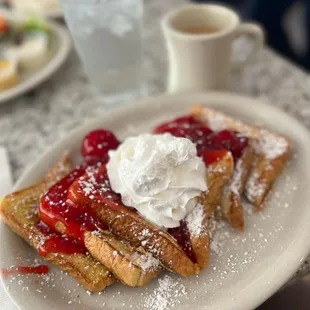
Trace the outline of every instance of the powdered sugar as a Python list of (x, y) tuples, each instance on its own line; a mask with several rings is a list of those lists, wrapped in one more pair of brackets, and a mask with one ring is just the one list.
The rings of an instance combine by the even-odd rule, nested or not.
[(142, 254), (140, 254), (136, 252), (134, 252), (131, 256), (135, 264), (142, 268), (143, 271), (149, 271), (158, 269), (160, 266), (160, 261), (152, 256), (150, 253)]
[(265, 130), (260, 130), (260, 134), (258, 138), (253, 141), (253, 148), (256, 153), (264, 155), (267, 159), (271, 160), (276, 158), (282, 155), (286, 152), (287, 152), (289, 148), (289, 144), (287, 140), (283, 137), (272, 134)]
[(213, 131), (220, 131), (226, 129), (226, 125), (225, 122), (226, 116), (220, 113), (212, 113), (212, 115), (205, 114), (204, 117), (205, 117), (209, 128)]
[(250, 201), (254, 201), (256, 197), (261, 197), (267, 189), (267, 184), (262, 181), (264, 180), (259, 180), (259, 175), (255, 170), (254, 172), (250, 174), (247, 180), (246, 186), (245, 188), (246, 196)]
[(289, 142), (283, 137), (272, 133), (266, 130), (249, 126), (233, 118), (219, 112), (208, 109), (204, 109), (202, 112), (202, 116), (203, 120), (207, 123), (209, 128), (214, 131), (218, 131), (226, 129), (230, 130), (234, 130), (242, 133), (246, 136), (253, 139), (253, 145), (254, 151), (258, 154), (264, 155), (267, 159), (271, 160), (280, 156), (284, 154), (288, 151), (289, 147)]
[(187, 292), (185, 286), (166, 274), (164, 277), (158, 280), (159, 286), (153, 291), (154, 292), (145, 299), (144, 309), (155, 310), (164, 310), (173, 308), (177, 306), (180, 302), (180, 298), (186, 296)]
[(243, 168), (243, 162), (242, 158), (239, 158), (235, 166), (235, 167), (229, 187), (230, 190), (237, 195), (239, 195), (242, 184)]
[(199, 204), (197, 204), (197, 206), (195, 208), (186, 218), (187, 227), (191, 235), (191, 236), (196, 237), (194, 236), (199, 236), (203, 230), (203, 221), (204, 209), (203, 205)]
[(78, 182), (86, 196), (89, 196), (90, 199), (94, 199), (95, 197), (94, 195), (100, 193), (98, 194), (105, 192), (110, 189), (109, 182), (107, 179), (103, 179), (99, 181), (96, 179), (95, 175), (98, 171), (98, 167), (95, 167), (91, 166), (86, 169), (86, 176), (81, 176)]

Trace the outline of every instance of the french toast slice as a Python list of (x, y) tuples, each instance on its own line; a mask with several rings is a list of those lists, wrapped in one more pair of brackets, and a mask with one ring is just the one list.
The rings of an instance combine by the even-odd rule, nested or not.
[[(140, 248), (133, 248), (128, 241), (115, 236), (106, 230), (99, 229), (94, 231), (84, 231), (84, 244), (89, 253), (99, 262), (109, 269), (115, 277), (117, 279), (124, 284), (133, 287), (138, 287), (143, 286), (156, 277), (162, 270), (160, 262), (149, 253)], [(53, 229), (62, 234), (66, 233), (66, 228), (64, 222), (58, 221)]]
[(236, 160), (235, 168), (233, 172), (232, 177), (229, 183), (225, 186), (222, 197), (220, 203), (221, 213), (224, 218), (235, 228), (241, 231), (245, 230), (244, 229), (244, 220), (243, 209), (241, 199), (248, 176), (251, 169), (253, 154), (252, 146), (248, 145), (243, 151), (241, 157)]
[(84, 240), (86, 247), (93, 257), (94, 257), (112, 271), (116, 278), (126, 285), (133, 287), (138, 287), (143, 286), (157, 276), (162, 270), (159, 260), (154, 258), (149, 252), (147, 252), (142, 248), (134, 248), (125, 240), (117, 238), (107, 231), (95, 231), (93, 232), (86, 232)]
[(80, 180), (86, 186), (93, 186), (89, 183), (85, 183), (83, 177), (85, 173), (91, 177), (90, 173), (97, 170), (99, 163), (88, 164), (84, 162), (48, 189), (48, 191), (41, 197), (39, 208), (39, 217), (48, 227), (62, 235), (68, 236), (85, 247), (88, 252), (111, 271), (115, 275), (117, 279), (129, 286), (142, 286), (155, 277), (162, 269), (158, 260), (154, 259), (150, 253), (143, 252), (139, 249), (134, 249), (128, 242), (113, 235), (106, 230), (108, 227), (101, 223), (93, 211), (83, 205), (73, 205), (67, 201), (67, 193), (71, 184), (76, 180)]
[[(140, 247), (144, 248), (146, 252), (150, 252), (155, 258), (159, 259), (164, 267), (177, 273), (185, 277), (199, 273), (200, 269), (198, 265), (192, 262), (175, 240), (169, 234), (162, 230), (157, 228), (153, 225), (145, 220), (130, 208), (124, 206), (121, 201), (120, 196), (112, 191), (109, 183), (105, 164), (102, 164), (96, 171), (87, 173), (80, 179), (75, 181), (70, 187), (68, 194), (68, 198), (73, 203), (79, 205), (90, 205), (102, 222), (109, 228), (110, 232), (117, 236), (126, 240), (134, 247), (138, 248)], [(96, 174), (100, 183), (100, 187), (99, 191), (92, 191), (89, 189), (98, 188)]]
[[(2, 220), (17, 234), (21, 237), (37, 250), (46, 237), (35, 225), (39, 222), (38, 211), (37, 213), (40, 198), (49, 187), (71, 171), (71, 162), (68, 154), (65, 154), (55, 165), (46, 176), (45, 180), (24, 189), (15, 192), (4, 197), (0, 203), (0, 212)], [(108, 269), (93, 258), (92, 256), (83, 254), (75, 254), (49, 253), (43, 258), (69, 274), (87, 289), (93, 292), (101, 291), (107, 286), (111, 284), (116, 280)]]
[(187, 227), (189, 231), (192, 249), (195, 254), (197, 264), (201, 267), (207, 267), (209, 260), (209, 249), (211, 234), (213, 230), (214, 218), (213, 220), (215, 208), (219, 205), (222, 195), (223, 189), (230, 180), (234, 170), (234, 161), (231, 152), (226, 150), (213, 150), (209, 152), (217, 153), (219, 157), (214, 161), (207, 165), (207, 171), (206, 175), (208, 187), (208, 191), (202, 194), (199, 198), (199, 203), (197, 206), (186, 218)]
[(254, 152), (254, 155), (252, 167), (245, 185), (245, 196), (255, 207), (257, 211), (263, 207), (262, 203), (278, 177), (282, 171), (286, 162), (288, 159), (291, 148), (290, 142), (285, 137), (257, 127), (253, 127), (215, 110), (207, 108), (202, 105), (194, 105), (191, 110), (191, 115), (195, 118), (206, 124), (211, 130), (217, 131), (226, 129), (239, 132), (243, 134), (249, 138), (251, 146)]

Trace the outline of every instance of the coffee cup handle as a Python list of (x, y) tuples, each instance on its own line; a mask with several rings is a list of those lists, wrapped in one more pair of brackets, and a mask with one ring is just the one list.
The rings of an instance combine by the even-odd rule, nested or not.
[(247, 35), (253, 38), (254, 42), (253, 46), (251, 51), (245, 60), (233, 62), (232, 66), (233, 70), (238, 70), (242, 69), (245, 65), (253, 61), (257, 53), (263, 47), (265, 39), (264, 36), (264, 32), (262, 28), (258, 25), (253, 23), (244, 23), (240, 25), (239, 25), (236, 31), (235, 38), (235, 39), (243, 35)]

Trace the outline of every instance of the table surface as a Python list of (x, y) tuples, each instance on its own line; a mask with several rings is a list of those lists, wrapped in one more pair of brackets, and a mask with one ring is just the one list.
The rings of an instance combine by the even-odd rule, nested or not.
[[(87, 118), (90, 118), (105, 110), (106, 106), (94, 94), (88, 82), (75, 52), (73, 51), (64, 66), (50, 79), (33, 92), (0, 106), (0, 144), (8, 149), (14, 180), (20, 176), (25, 167), (32, 163), (49, 145), (64, 135)], [(259, 98), (286, 111), (294, 116), (310, 129), (310, 76), (266, 47), (257, 56), (254, 62), (246, 67), (243, 71), (233, 75), (233, 91), (246, 95)], [(153, 1), (146, 6), (144, 34), (145, 38), (144, 64), (146, 76), (145, 77), (150, 94), (156, 94), (165, 91), (166, 69), (166, 55), (161, 34), (158, 23), (159, 18), (173, 6), (181, 1), (169, 1), (169, 8), (165, 1)], [(299, 277), (310, 271), (310, 255), (295, 276)], [(239, 43), (238, 56), (242, 57), (246, 49)]]

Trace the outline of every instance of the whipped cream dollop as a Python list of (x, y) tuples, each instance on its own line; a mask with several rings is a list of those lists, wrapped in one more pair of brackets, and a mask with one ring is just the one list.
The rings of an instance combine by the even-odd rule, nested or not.
[(110, 159), (107, 165), (107, 170), (112, 189), (121, 195), (123, 203), (138, 210), (141, 215), (147, 220), (159, 226), (169, 228), (180, 226), (180, 220), (184, 219), (197, 205), (197, 198), (202, 192), (207, 190), (206, 177), (206, 169), (202, 159), (197, 156), (196, 146), (188, 139), (175, 137), (167, 133), (162, 135), (143, 134), (136, 137), (131, 137), (126, 140), (115, 150), (109, 152)]

